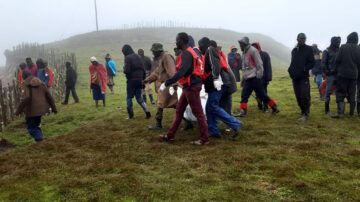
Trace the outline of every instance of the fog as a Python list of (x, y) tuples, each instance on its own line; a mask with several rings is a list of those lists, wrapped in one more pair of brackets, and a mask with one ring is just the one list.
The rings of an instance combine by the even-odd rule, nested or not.
[[(128, 25), (147, 24), (160, 24), (164, 21), (170, 20), (183, 23), (187, 26), (228, 29), (241, 32), (256, 32), (271, 36), (276, 40), (291, 48), (296, 44), (296, 35), (300, 32), (306, 33), (308, 38), (308, 44), (317, 43), (321, 49), (325, 49), (329, 44), (331, 36), (341, 36), (344, 44), (348, 34), (353, 31), (360, 31), (360, 0), (345, 0), (341, 1), (331, 0), (305, 0), (301, 1), (285, 0), (254, 0), (250, 1), (238, 0), (224, 0), (220, 1), (210, 0), (154, 0), (150, 1), (133, 0), (129, 1), (121, 0), (97, 0), (99, 29), (113, 29), (122, 28), (124, 24)], [(1, 5), (0, 20), (1, 29), (0, 36), (0, 66), (5, 64), (4, 50), (23, 42), (32, 42), (45, 43), (63, 39), (74, 35), (96, 30), (95, 23), (94, 0), (0, 0)]]

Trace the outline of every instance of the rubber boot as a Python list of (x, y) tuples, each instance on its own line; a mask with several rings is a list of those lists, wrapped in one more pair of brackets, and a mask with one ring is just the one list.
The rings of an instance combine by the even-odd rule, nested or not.
[(127, 107), (127, 111), (129, 116), (128, 119), (133, 119), (134, 115), (133, 109), (129, 107)]
[(149, 126), (148, 129), (151, 130), (158, 130), (162, 129), (162, 119), (156, 119), (156, 124), (153, 126)]
[(329, 102), (325, 102), (325, 114), (328, 115), (330, 114)]
[(143, 99), (146, 104), (147, 102), (147, 98), (145, 93), (143, 96)]
[(151, 116), (151, 114), (145, 102), (144, 101), (141, 105), (141, 106), (143, 109), (146, 115), (146, 119), (149, 119)]
[(354, 114), (356, 103), (350, 103), (350, 110), (349, 115), (352, 117)]
[(345, 102), (341, 102), (337, 103), (338, 110), (337, 114), (336, 114), (330, 117), (335, 118), (342, 118), (344, 117), (345, 107)]
[(155, 105), (153, 104), (155, 104), (153, 97), (153, 95), (151, 93), (149, 96), (151, 104)]
[(359, 118), (360, 116), (360, 103), (358, 101), (357, 106), (357, 111)]
[(280, 112), (278, 109), (277, 105), (275, 104), (271, 107), (272, 111), (273, 116), (274, 115)]

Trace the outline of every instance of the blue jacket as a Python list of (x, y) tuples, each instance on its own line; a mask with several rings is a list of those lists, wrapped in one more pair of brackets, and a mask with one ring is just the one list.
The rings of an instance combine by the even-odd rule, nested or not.
[[(235, 53), (235, 54), (231, 52), (228, 55), (228, 63), (231, 68), (237, 68), (242, 69), (242, 61), (241, 57), (239, 53)], [(237, 61), (238, 64), (237, 66), (234, 66), (235, 61)], [(236, 57), (240, 58), (237, 60)]]
[(49, 73), (46, 69), (42, 70), (38, 70), (37, 73), (37, 78), (39, 78), (48, 88), (49, 86), (50, 79), (50, 75)]
[(108, 60), (110, 61), (106, 62), (106, 67), (108, 76), (115, 76), (117, 71), (117, 68), (115, 62), (112, 60)]

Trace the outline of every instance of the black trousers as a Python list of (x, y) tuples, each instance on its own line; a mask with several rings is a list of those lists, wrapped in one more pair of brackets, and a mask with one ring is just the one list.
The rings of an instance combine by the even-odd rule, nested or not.
[(75, 87), (76, 86), (71, 87), (66, 87), (66, 90), (65, 101), (63, 102), (68, 103), (70, 92), (72, 93), (73, 99), (74, 99), (76, 103), (77, 101), (78, 103), (79, 99), (76, 92)]
[(357, 103), (360, 103), (360, 78), (358, 78), (357, 83)]
[(231, 115), (232, 113), (232, 95), (229, 91), (229, 88), (227, 88), (227, 89), (222, 96), (220, 100), (220, 104), (219, 102), (220, 107), (224, 109), (227, 113)]
[(336, 89), (336, 101), (337, 103), (344, 102), (344, 100), (346, 97), (349, 103), (355, 103), (355, 99), (356, 91), (357, 80), (355, 79), (348, 79), (340, 77), (337, 78)]
[(311, 98), (310, 91), (310, 87), (309, 78), (305, 78), (301, 79), (293, 80), (293, 86), (294, 90), (298, 105), (300, 108), (302, 114), (309, 114), (310, 112)]
[(262, 83), (261, 79), (253, 78), (249, 79), (248, 79), (244, 82), (243, 87), (241, 98), (241, 103), (248, 103), (248, 100), (252, 93), (254, 91), (261, 101), (265, 103), (269, 103), (270, 102), (270, 98), (269, 97), (265, 91), (263, 86)]

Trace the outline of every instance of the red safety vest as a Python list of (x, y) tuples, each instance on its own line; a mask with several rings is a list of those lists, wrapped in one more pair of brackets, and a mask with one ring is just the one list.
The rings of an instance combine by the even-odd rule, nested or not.
[[(190, 87), (191, 81), (191, 75), (195, 75), (200, 77), (200, 78), (202, 77), (204, 73), (203, 62), (202, 60), (193, 49), (194, 48), (189, 47), (184, 51), (187, 51), (192, 55), (193, 59), (193, 73), (186, 77), (182, 77), (178, 82), (182, 85), (186, 84), (187, 83)], [(177, 60), (176, 70), (177, 72), (181, 65), (181, 57), (178, 57)]]
[[(225, 54), (222, 51), (218, 51), (219, 56), (220, 60), (220, 67), (223, 69), (227, 72), (229, 72), (229, 68), (227, 62)], [(204, 82), (212, 73), (212, 71), (208, 71), (210, 72), (205, 72), (202, 78)], [(203, 61), (205, 64), (205, 57), (203, 54)]]

